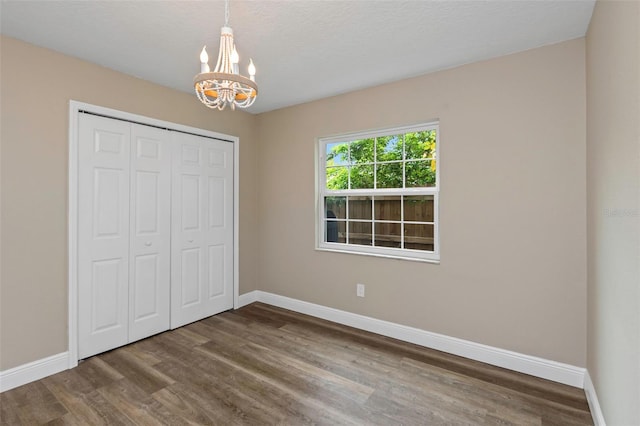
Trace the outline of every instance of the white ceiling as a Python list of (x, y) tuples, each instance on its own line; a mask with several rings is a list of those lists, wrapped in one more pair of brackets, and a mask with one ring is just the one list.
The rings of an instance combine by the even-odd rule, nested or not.
[[(584, 36), (593, 10), (595, 0), (428, 1), (384, 0), (316, 0), (260, 1), (230, 0), (230, 21), (241, 60), (241, 71), (245, 74), (249, 56), (257, 66), (258, 100), (248, 111), (258, 113), (490, 58)], [(1, 0), (1, 33), (185, 92), (193, 92), (192, 79), (199, 71), (199, 54), (203, 44), (207, 45), (213, 69), (217, 55), (220, 28), (224, 22), (224, 1), (113, 1), (31, 1)]]

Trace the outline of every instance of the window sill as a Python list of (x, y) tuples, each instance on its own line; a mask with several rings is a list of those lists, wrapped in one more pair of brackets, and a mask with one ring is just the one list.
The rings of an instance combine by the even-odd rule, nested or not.
[(341, 249), (335, 248), (319, 247), (314, 248), (316, 251), (329, 252), (357, 255), (385, 258), (391, 259), (412, 261), (421, 263), (440, 264), (440, 259), (432, 259), (422, 258), (416, 257), (404, 256), (400, 254), (396, 255), (383, 253), (373, 253), (360, 251)]

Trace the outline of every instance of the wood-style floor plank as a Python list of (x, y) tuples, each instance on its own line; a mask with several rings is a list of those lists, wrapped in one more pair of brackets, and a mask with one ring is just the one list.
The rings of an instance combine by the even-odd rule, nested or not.
[(351, 425), (592, 425), (592, 419), (582, 390), (421, 347), (260, 303), (234, 310), (83, 360), (78, 367), (0, 394), (0, 424), (5, 425), (191, 425), (304, 425), (308, 424)]

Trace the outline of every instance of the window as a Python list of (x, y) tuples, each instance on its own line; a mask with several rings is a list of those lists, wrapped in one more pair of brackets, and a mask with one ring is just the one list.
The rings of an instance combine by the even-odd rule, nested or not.
[(318, 249), (342, 251), (364, 254), (435, 261), (439, 260), (438, 219), (439, 168), (436, 163), (438, 156), (438, 123), (429, 123), (422, 125), (320, 139), (318, 160)]

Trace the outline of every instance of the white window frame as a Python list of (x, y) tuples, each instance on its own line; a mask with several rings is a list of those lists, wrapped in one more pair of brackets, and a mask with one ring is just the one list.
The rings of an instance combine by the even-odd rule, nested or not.
[[(438, 120), (414, 125), (359, 132), (327, 137), (317, 138), (316, 149), (316, 250), (384, 257), (436, 263), (440, 262), (439, 225), (439, 204), (440, 172), (442, 161), (440, 154), (440, 133)], [(350, 142), (362, 139), (389, 136), (427, 130), (436, 130), (436, 181), (434, 187), (404, 188), (358, 189), (336, 190), (326, 189), (326, 146), (333, 143)], [(432, 195), (434, 202), (434, 250), (430, 251), (339, 243), (325, 241), (325, 197), (338, 196), (397, 196), (399, 195), (409, 196), (424, 195)], [(375, 237), (373, 226), (376, 217), (372, 217), (372, 233)], [(404, 224), (404, 216), (400, 221)]]

